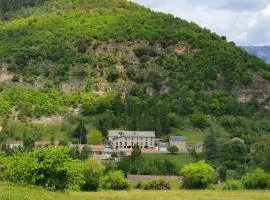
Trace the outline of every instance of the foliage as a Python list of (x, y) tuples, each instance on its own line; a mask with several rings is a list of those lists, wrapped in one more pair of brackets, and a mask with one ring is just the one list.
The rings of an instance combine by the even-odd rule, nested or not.
[(100, 162), (95, 159), (92, 158), (88, 160), (83, 164), (83, 170), (84, 182), (81, 186), (81, 189), (85, 191), (90, 191), (97, 190), (99, 187), (100, 181), (105, 169), (104, 167)]
[(204, 141), (204, 152), (205, 158), (206, 160), (215, 164), (218, 162), (219, 156), (219, 150), (216, 136), (212, 133), (210, 134), (208, 134)]
[(240, 167), (240, 168), (246, 166), (248, 157), (247, 148), (243, 141), (239, 140), (234, 140), (236, 141), (232, 141), (225, 143), (221, 146), (220, 155), (220, 162), (224, 165), (229, 169), (236, 169)]
[(109, 173), (102, 178), (101, 183), (101, 188), (105, 189), (122, 190), (130, 189), (131, 185), (127, 179), (125, 178), (123, 173), (121, 172), (123, 171), (110, 171)]
[(214, 169), (209, 165), (203, 161), (198, 161), (200, 162), (189, 164), (182, 169), (181, 172), (184, 178), (183, 186), (184, 188), (193, 189), (202, 189), (206, 188), (209, 184), (213, 183), (215, 176)]
[(86, 129), (83, 121), (80, 121), (79, 125), (76, 128), (72, 134), (72, 137), (78, 138), (78, 144), (87, 144), (87, 140), (86, 135), (87, 135), (87, 131)]
[(171, 189), (171, 186), (169, 181), (161, 179), (153, 179), (155, 180), (147, 181), (139, 181), (136, 185), (135, 187), (139, 189), (150, 190), (167, 190)]
[(81, 162), (74, 160), (69, 157), (67, 148), (60, 147), (58, 148), (36, 149), (28, 153), (24, 153), (16, 152), (13, 155), (5, 157), (4, 158), (2, 163), (0, 176), (2, 180), (11, 182), (28, 184), (40, 186), (46, 188), (50, 190), (63, 190), (69, 188), (78, 188), (81, 183), (83, 183), (83, 176), (81, 172)]
[(227, 180), (223, 188), (225, 190), (243, 190), (244, 188), (242, 182), (238, 180), (234, 180), (230, 179), (232, 180)]
[(191, 114), (191, 119), (190, 119), (192, 124), (193, 124), (194, 127), (201, 128), (203, 129), (209, 126), (208, 122), (207, 121), (206, 116), (202, 114), (193, 114), (192, 116)]
[(242, 177), (242, 181), (245, 188), (248, 189), (265, 189), (269, 188), (270, 179), (270, 175), (262, 170), (262, 169), (257, 168), (254, 172), (251, 173), (246, 175), (247, 176)]
[(91, 129), (88, 131), (87, 138), (87, 142), (90, 146), (90, 144), (94, 145), (98, 145), (103, 144), (103, 139), (102, 135), (100, 131), (96, 129)]
[(86, 160), (88, 159), (92, 152), (91, 153), (91, 148), (86, 145), (85, 144), (81, 150), (80, 150), (79, 146), (72, 147), (69, 152), (70, 157), (74, 158), (72, 159)]
[(171, 146), (166, 149), (172, 154), (176, 154), (179, 150), (177, 146)]
[(120, 161), (116, 164), (118, 165), (118, 169), (122, 170), (125, 174), (134, 174), (153, 175), (178, 175), (178, 170), (177, 166), (165, 157), (162, 159), (145, 159), (143, 155), (142, 155), (139, 147), (135, 146), (131, 156), (130, 157), (124, 156), (120, 156)]

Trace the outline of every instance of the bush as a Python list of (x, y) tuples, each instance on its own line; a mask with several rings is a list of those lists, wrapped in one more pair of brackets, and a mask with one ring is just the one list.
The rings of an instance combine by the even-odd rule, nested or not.
[(153, 180), (148, 182), (144, 187), (145, 190), (167, 190), (171, 189), (171, 185), (170, 185), (169, 181), (161, 179), (155, 179)]
[(264, 72), (263, 77), (264, 79), (269, 80), (270, 80), (270, 72)]
[(174, 154), (178, 152), (179, 150), (177, 146), (171, 146), (166, 149), (172, 154)]
[(246, 175), (247, 176), (242, 177), (242, 182), (245, 188), (248, 189), (266, 189), (270, 187), (270, 175), (263, 170), (259, 168), (257, 168), (254, 172)]
[(171, 186), (169, 181), (161, 179), (153, 179), (155, 180), (147, 181), (141, 180), (137, 183), (135, 187), (138, 189), (151, 190), (167, 190), (171, 189)]
[(238, 180), (227, 180), (223, 188), (225, 190), (242, 190), (244, 188), (242, 182)]
[(145, 188), (148, 183), (148, 182), (144, 180), (140, 180), (140, 181), (136, 183), (135, 188), (140, 189), (145, 189)]
[(215, 174), (214, 169), (208, 164), (204, 162), (206, 161), (200, 161), (196, 163), (192, 163), (188, 165), (187, 165), (182, 169), (181, 173), (184, 177), (183, 187), (189, 189), (204, 189), (212, 183), (213, 183), (215, 176)]
[(104, 189), (122, 190), (125, 190), (130, 188), (131, 186), (130, 182), (125, 178), (123, 172), (121, 171), (110, 171), (101, 181), (101, 188)]
[(29, 184), (39, 186), (51, 190), (64, 190), (69, 188), (73, 188), (77, 189), (83, 182), (82, 166), (80, 161), (71, 159), (68, 154), (69, 150), (63, 147), (56, 148), (36, 149), (28, 153), (14, 152), (11, 156), (7, 156), (2, 159), (2, 163), (0, 175), (1, 180), (6, 181), (17, 183)]
[(98, 189), (99, 187), (100, 180), (103, 175), (103, 173), (105, 169), (104, 165), (101, 164), (98, 160), (94, 159), (91, 158), (85, 162), (83, 168), (84, 182), (81, 186), (81, 189), (85, 191), (94, 191)]

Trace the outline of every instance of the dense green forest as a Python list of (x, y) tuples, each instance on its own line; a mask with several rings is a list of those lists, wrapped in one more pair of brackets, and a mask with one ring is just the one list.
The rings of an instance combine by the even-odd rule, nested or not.
[[(191, 129), (200, 130), (205, 134), (214, 132), (221, 140), (236, 137), (240, 137), (246, 141), (250, 140), (254, 143), (261, 141), (269, 141), (270, 128), (269, 123), (269, 81), (270, 65), (256, 57), (250, 55), (225, 38), (197, 25), (167, 14), (157, 13), (131, 2), (120, 0), (32, 0), (22, 1), (18, 0), (6, 1), (0, 0), (0, 58), (1, 74), (0, 113), (2, 129), (1, 140), (9, 138), (18, 139), (34, 134), (36, 140), (52, 138), (56, 139), (69, 138), (72, 130), (80, 121), (84, 121), (88, 129), (93, 128), (99, 129), (105, 137), (108, 129), (147, 130), (155, 130), (158, 136), (165, 137), (180, 130)], [(57, 134), (52, 133), (50, 125), (36, 125), (33, 121), (56, 116), (62, 116), (63, 120), (54, 124)], [(25, 131), (16, 135), (16, 129)]]

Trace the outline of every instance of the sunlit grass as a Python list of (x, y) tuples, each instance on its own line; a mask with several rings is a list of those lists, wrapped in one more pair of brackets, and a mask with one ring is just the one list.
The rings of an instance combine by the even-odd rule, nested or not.
[(73, 191), (61, 193), (62, 192), (52, 192), (42, 189), (18, 186), (11, 186), (7, 184), (0, 183), (0, 199), (3, 200), (68, 200), (140, 200), (144, 199), (151, 200), (177, 200), (181, 199), (186, 200), (220, 200), (218, 199), (227, 200), (265, 200), (270, 199), (270, 191), (233, 191), (211, 190), (181, 190), (159, 191), (144, 191), (140, 190), (120, 191), (111, 191), (89, 192), (73, 192)]

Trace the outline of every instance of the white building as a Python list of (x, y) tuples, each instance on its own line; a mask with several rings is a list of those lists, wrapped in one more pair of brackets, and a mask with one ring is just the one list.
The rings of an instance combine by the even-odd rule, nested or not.
[(111, 130), (109, 131), (108, 132), (108, 140), (111, 146), (114, 150), (125, 151), (133, 150), (132, 149), (133, 146), (137, 145), (142, 149), (154, 149), (155, 147), (155, 132), (151, 131), (129, 131), (115, 130)]
[(163, 153), (167, 153), (168, 152), (167, 149), (169, 147), (169, 143), (165, 142), (160, 142), (159, 145), (159, 151)]

